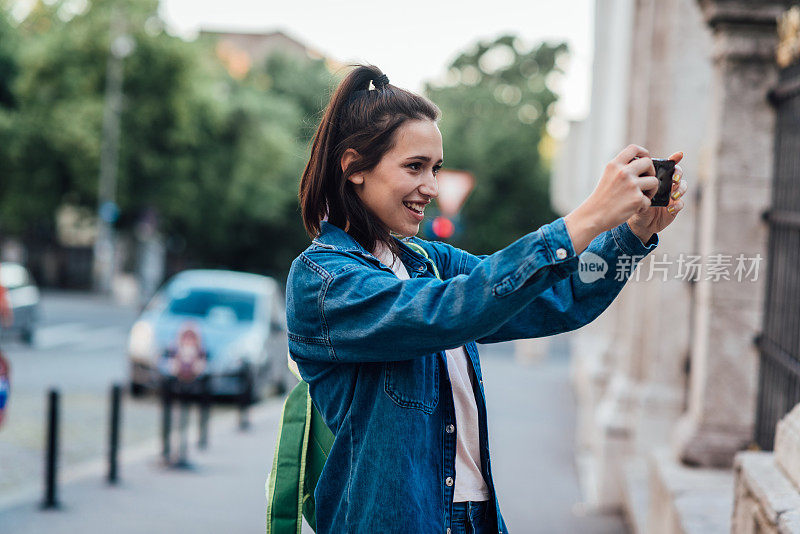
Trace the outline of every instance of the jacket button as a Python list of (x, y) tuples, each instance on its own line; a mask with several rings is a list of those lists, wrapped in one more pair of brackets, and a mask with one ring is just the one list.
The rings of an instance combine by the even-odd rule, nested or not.
[(454, 432), (455, 428), (453, 424), (448, 424), (446, 427), (446, 431), (448, 434), (452, 434)]
[(556, 257), (559, 259), (565, 259), (567, 255), (567, 251), (563, 248), (559, 248), (556, 252)]
[(445, 481), (445, 483), (448, 487), (452, 487), (454, 483), (454, 481), (452, 477), (447, 477)]

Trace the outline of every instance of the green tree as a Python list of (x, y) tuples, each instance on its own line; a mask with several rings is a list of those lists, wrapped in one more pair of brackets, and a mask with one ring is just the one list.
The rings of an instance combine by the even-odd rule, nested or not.
[(10, 108), (14, 106), (14, 100), (12, 90), (12, 83), (16, 76), (18, 68), (17, 63), (17, 59), (19, 38), (16, 28), (12, 25), (7, 13), (0, 9), (0, 108)]
[(73, 14), (71, 2), (38, 3), (21, 25), (25, 46), (20, 57), (20, 73), (15, 88), (19, 111), (14, 156), (18, 171), (10, 181), (11, 192), (2, 199), (2, 217), (7, 226), (21, 232), (33, 221), (45, 221), (52, 230), (54, 212), (63, 203), (94, 208), (96, 201), (107, 60), (110, 48), (110, 24), (112, 8), (118, 6), (135, 47), (132, 54), (124, 60), (124, 103), (118, 177), (118, 202), (122, 209), (121, 229), (129, 228), (140, 210), (151, 205), (168, 212), (168, 194), (193, 179), (195, 162), (190, 156), (199, 143), (203, 132), (213, 126), (216, 102), (204, 93), (203, 70), (196, 48), (163, 32), (156, 16), (157, 0), (95, 0), (82, 12)]
[(12, 87), (18, 71), (17, 59), (19, 38), (16, 27), (12, 25), (6, 12), (0, 9), (0, 198), (4, 196), (8, 188), (8, 179), (1, 178), (12, 174), (12, 152), (10, 147), (13, 143), (16, 113), (14, 109), (16, 105)]
[(209, 219), (207, 210), (202, 214), (206, 221), (213, 220), (214, 229), (204, 229), (200, 225), (184, 226), (178, 233), (187, 237), (188, 244), (195, 242), (203, 246), (192, 249), (192, 255), (208, 265), (216, 265), (251, 271), (265, 271), (280, 278), (286, 277), (290, 262), (309, 243), (298, 212), (297, 193), (300, 177), (308, 156), (309, 144), (322, 110), (335, 81), (322, 60), (307, 59), (276, 53), (267, 58), (263, 65), (258, 65), (241, 81), (228, 78), (225, 83), (225, 123), (218, 136), (209, 140), (222, 156), (219, 167), (207, 167), (208, 183), (213, 185), (215, 177), (223, 177), (228, 189), (203, 197), (218, 203), (218, 212)]
[(514, 36), (503, 36), (489, 43), (481, 42), (457, 57), (451, 64), (447, 73), (448, 83), (440, 85), (428, 84), (425, 92), (442, 110), (441, 128), (444, 143), (445, 167), (473, 172), (476, 178), (476, 186), (459, 215), (465, 232), (453, 240), (455, 244), (477, 253), (491, 253), (557, 217), (549, 203), (549, 163), (540, 150), (542, 143), (548, 139), (546, 125), (553, 112), (557, 96), (549, 87), (550, 78), (560, 72), (557, 60), (568, 51), (565, 44), (551, 45), (545, 43), (527, 51)]
[(0, 222), (16, 233), (27, 234), (34, 225), (53, 235), (55, 210), (64, 203), (96, 209), (106, 64), (110, 47), (110, 24), (114, 7), (124, 16), (126, 29), (136, 46), (125, 60), (117, 198), (122, 213), (116, 229), (131, 232), (142, 212), (158, 212), (161, 228), (174, 244), (180, 242), (188, 265), (228, 267), (284, 275), (292, 258), (308, 243), (297, 212), (296, 192), (312, 132), (333, 80), (321, 60), (300, 61), (275, 55), (241, 81), (230, 76), (215, 55), (212, 41), (187, 42), (167, 34), (157, 14), (157, 0), (91, 0), (77, 13), (73, 1), (38, 2), (19, 27), (25, 47), (19, 58), (20, 72), (13, 90), (19, 105), (14, 142), (10, 152), (15, 171), (6, 176), (7, 191), (0, 200)]

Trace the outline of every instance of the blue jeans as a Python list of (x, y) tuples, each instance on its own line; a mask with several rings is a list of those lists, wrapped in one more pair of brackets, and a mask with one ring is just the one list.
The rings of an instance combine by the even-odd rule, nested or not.
[(450, 533), (452, 534), (493, 534), (498, 530), (490, 522), (491, 517), (488, 512), (488, 505), (490, 501), (484, 501), (476, 502), (471, 501), (467, 502), (454, 502)]

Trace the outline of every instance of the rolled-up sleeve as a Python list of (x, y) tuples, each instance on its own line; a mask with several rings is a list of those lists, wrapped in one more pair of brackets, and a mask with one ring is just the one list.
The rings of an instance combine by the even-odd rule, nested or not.
[[(354, 261), (342, 262), (342, 253), (325, 250), (308, 251), (293, 262), (287, 285), (287, 316), (290, 350), (296, 358), (320, 361), (381, 361), (402, 360), (460, 346), (493, 333), (559, 282), (569, 278), (578, 270), (578, 261), (563, 217), (526, 235), (500, 251), (470, 263), (469, 271), (443, 280), (430, 277), (423, 277), (401, 280), (392, 273)], [(461, 257), (457, 261), (469, 261)]]
[[(535, 298), (525, 307), (492, 333), (477, 339), (481, 344), (527, 338), (540, 337), (571, 331), (589, 323), (599, 316), (615, 299), (642, 259), (658, 245), (659, 239), (658, 234), (653, 234), (646, 244), (641, 242), (626, 222), (597, 236), (580, 256), (578, 268), (567, 277), (558, 281)], [(467, 271), (471, 264), (476, 264), (483, 260), (478, 256), (468, 257), (464, 261)]]

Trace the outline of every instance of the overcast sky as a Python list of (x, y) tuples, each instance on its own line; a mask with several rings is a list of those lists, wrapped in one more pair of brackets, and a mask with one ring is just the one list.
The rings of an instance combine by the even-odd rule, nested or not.
[(573, 55), (562, 88), (562, 113), (564, 118), (582, 118), (588, 111), (593, 35), (593, 0), (497, 0), (475, 3), (473, 7), (463, 0), (405, 0), (401, 1), (359, 0), (344, 1), (198, 0), (161, 0), (161, 14), (175, 33), (192, 39), (200, 28), (251, 31), (281, 30), (312, 48), (341, 62), (370, 62), (383, 69), (393, 84), (420, 92), (424, 81), (439, 78), (458, 53), (477, 41), (492, 39), (504, 33), (511, 33), (522, 37), (530, 45), (543, 41), (567, 41)]

